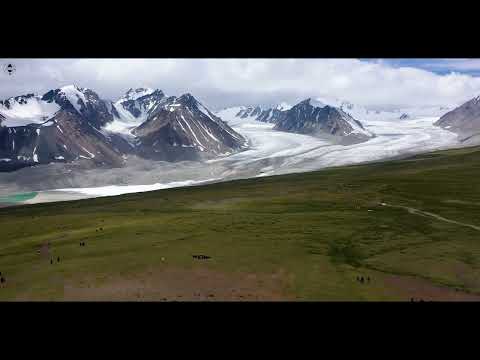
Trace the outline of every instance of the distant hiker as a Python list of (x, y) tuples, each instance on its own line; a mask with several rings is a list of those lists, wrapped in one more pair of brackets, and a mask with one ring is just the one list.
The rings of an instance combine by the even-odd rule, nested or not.
[(370, 277), (367, 277), (367, 281), (370, 282)]
[(4, 283), (5, 282), (5, 278), (1, 277), (0, 279), (0, 283)]
[(60, 257), (57, 257), (57, 262), (61, 261), (60, 260)]
[(53, 259), (52, 260), (51, 258), (50, 263), (53, 264)]
[(363, 275), (360, 279), (361, 283), (364, 283), (364, 278)]

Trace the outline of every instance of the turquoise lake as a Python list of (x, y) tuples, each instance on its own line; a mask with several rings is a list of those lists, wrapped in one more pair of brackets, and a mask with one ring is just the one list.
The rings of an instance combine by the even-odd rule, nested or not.
[(17, 203), (26, 201), (32, 199), (38, 195), (38, 192), (29, 192), (27, 193), (22, 193), (10, 195), (2, 196), (0, 194), (0, 203)]

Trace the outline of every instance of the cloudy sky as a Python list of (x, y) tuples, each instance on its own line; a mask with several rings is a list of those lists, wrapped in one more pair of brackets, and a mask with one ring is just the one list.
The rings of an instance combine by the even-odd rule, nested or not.
[(103, 98), (115, 100), (132, 87), (149, 87), (162, 89), (167, 95), (178, 95), (189, 92), (206, 104), (216, 109), (236, 105), (271, 104), (284, 101), (294, 103), (309, 97), (334, 97), (369, 107), (380, 108), (403, 107), (425, 105), (456, 105), (480, 94), (480, 59), (186, 59), (0, 59), (0, 66), (12, 63), (17, 67), (13, 76), (8, 76), (3, 70), (0, 74), (0, 99), (32, 92), (42, 94), (51, 89), (74, 83), (79, 86), (93, 89)]

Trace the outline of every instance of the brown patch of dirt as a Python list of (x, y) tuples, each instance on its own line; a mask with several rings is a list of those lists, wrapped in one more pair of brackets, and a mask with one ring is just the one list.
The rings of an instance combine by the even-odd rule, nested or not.
[(190, 269), (176, 269), (170, 268), (163, 270), (149, 271), (135, 276), (120, 278), (120, 277), (108, 279), (98, 286), (92, 285), (92, 281), (82, 280), (79, 286), (75, 284), (66, 284), (64, 288), (64, 300), (103, 301), (271, 301), (290, 300), (283, 292), (285, 277), (281, 273), (269, 275), (247, 274), (233, 274), (216, 271), (202, 267)]
[(48, 242), (44, 242), (41, 246), (38, 251), (39, 253), (42, 258), (48, 258), (50, 255), (50, 243)]
[(464, 263), (456, 263), (452, 268), (452, 270), (459, 282), (469, 289), (480, 289), (480, 280), (478, 277), (478, 272), (474, 270), (471, 266)]
[(410, 276), (396, 275), (386, 275), (384, 278), (385, 284), (389, 287), (402, 298), (404, 298), (400, 300), (411, 301), (412, 298), (414, 301), (480, 301), (480, 295), (472, 294), (449, 287), (437, 285), (423, 279)]

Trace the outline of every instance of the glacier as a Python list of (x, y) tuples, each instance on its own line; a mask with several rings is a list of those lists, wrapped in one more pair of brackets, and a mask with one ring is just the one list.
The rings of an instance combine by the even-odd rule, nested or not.
[[(440, 117), (421, 115), (405, 119), (376, 116), (360, 119), (366, 130), (375, 134), (375, 137), (364, 142), (350, 145), (339, 145), (311, 136), (273, 130), (273, 124), (256, 121), (252, 118), (239, 118), (235, 116), (241, 108), (233, 107), (214, 113), (248, 140), (248, 147), (243, 151), (218, 157), (204, 162), (186, 161), (176, 163), (139, 161), (139, 159), (128, 159), (134, 164), (130, 167), (108, 170), (95, 169), (75, 175), (75, 169), (69, 171), (68, 181), (63, 181), (61, 186), (37, 188), (32, 190), (39, 191), (43, 195), (29, 201), (29, 203), (60, 200), (59, 193), (63, 194), (61, 200), (116, 195), (185, 186), (190, 186), (230, 180), (312, 171), (330, 167), (369, 162), (460, 146), (456, 134), (432, 124)], [(25, 173), (37, 171), (40, 176), (40, 169), (24, 169)], [(2, 193), (2, 180), (0, 176), (0, 193)]]

